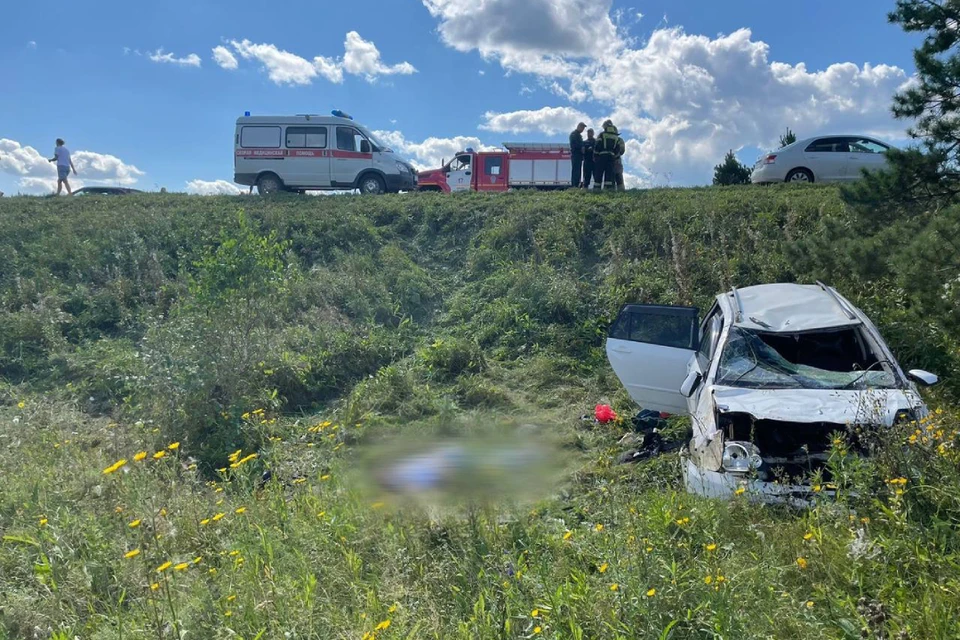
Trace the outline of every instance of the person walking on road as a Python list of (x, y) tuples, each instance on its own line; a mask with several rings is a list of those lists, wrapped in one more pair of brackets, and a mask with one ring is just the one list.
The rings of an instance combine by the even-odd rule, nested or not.
[(571, 133), (569, 139), (571, 158), (571, 186), (574, 188), (579, 188), (582, 181), (582, 173), (584, 154), (582, 133), (586, 128), (586, 124), (581, 121)]
[(72, 196), (72, 191), (68, 179), (71, 169), (76, 176), (77, 172), (72, 162), (71, 154), (65, 146), (64, 140), (57, 138), (54, 157), (49, 160), (51, 162), (56, 162), (58, 176), (57, 189), (56, 195), (60, 195), (63, 187), (66, 186), (67, 194)]
[(587, 138), (583, 144), (583, 180), (582, 187), (589, 190), (593, 176), (595, 165), (595, 161), (594, 152), (596, 140), (594, 136), (594, 129), (587, 129)]
[(618, 157), (622, 156), (625, 150), (625, 145), (616, 128), (610, 119), (603, 122), (603, 130), (598, 137), (594, 148), (595, 164), (595, 180), (597, 189), (605, 189), (616, 188), (616, 161)]

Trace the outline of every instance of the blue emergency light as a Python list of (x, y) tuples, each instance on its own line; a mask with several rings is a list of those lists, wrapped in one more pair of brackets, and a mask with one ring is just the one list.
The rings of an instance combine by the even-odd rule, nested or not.
[(331, 112), (333, 116), (337, 117), (342, 118), (353, 120), (352, 116), (351, 116), (347, 114), (341, 110), (334, 110)]
[(469, 153), (474, 153), (474, 149), (469, 147), (467, 149), (466, 147), (466, 152)]

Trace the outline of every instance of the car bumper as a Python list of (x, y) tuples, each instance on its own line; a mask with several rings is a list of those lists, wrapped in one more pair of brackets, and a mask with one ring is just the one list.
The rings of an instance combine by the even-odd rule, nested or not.
[(412, 191), (417, 189), (417, 176), (414, 174), (405, 173), (385, 175), (386, 188), (388, 192), (407, 191)]
[(235, 173), (234, 177), (234, 181), (236, 184), (240, 184), (248, 186), (252, 186), (256, 184), (257, 174), (253, 173)]
[(781, 171), (777, 169), (776, 165), (768, 165), (764, 164), (754, 168), (751, 175), (751, 182), (756, 184), (763, 183), (770, 183), (783, 182), (785, 178)]
[(835, 497), (835, 490), (825, 489), (815, 492), (811, 486), (807, 485), (788, 484), (769, 482), (748, 478), (739, 474), (711, 471), (700, 468), (687, 458), (684, 465), (684, 480), (687, 492), (709, 498), (733, 498), (742, 487), (742, 494), (750, 500), (771, 504), (786, 504), (798, 507), (806, 507), (811, 505), (815, 496)]

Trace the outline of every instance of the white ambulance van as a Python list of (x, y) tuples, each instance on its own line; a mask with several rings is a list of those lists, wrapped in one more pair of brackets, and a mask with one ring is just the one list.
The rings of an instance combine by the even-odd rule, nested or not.
[(237, 119), (235, 137), (235, 183), (257, 187), (260, 195), (283, 191), (332, 190), (356, 190), (368, 194), (417, 190), (417, 174), (410, 164), (399, 157), (367, 129), (342, 112), (334, 111), (332, 116), (309, 115), (281, 116), (244, 116)]

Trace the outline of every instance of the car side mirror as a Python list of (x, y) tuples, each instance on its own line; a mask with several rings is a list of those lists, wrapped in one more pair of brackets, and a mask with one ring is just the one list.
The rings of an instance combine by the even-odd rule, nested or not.
[(690, 371), (681, 386), (680, 391), (681, 395), (686, 398), (690, 398), (702, 381), (702, 374), (698, 371)]
[(931, 386), (936, 385), (939, 381), (938, 375), (925, 371), (926, 370), (914, 369), (908, 372), (908, 377), (915, 381), (920, 383), (925, 386)]
[(362, 140), (360, 144), (360, 152), (363, 153), (371, 153), (371, 146), (368, 140)]

